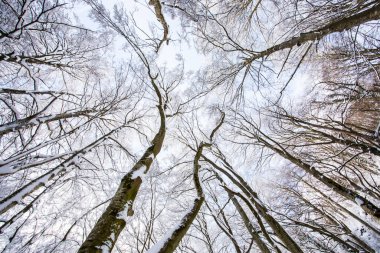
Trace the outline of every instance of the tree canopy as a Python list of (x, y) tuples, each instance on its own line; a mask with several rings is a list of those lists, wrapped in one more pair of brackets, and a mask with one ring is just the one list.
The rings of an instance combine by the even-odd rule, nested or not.
[(217, 253), (280, 252), (380, 252), (380, 3), (376, 0), (283, 0), (168, 0), (120, 1), (90, 0), (2, 0), (0, 7), (0, 252), (145, 252), (149, 253), (194, 252)]

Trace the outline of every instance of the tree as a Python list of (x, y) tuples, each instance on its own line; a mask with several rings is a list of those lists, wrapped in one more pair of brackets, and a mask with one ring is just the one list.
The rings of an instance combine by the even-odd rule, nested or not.
[(158, 0), (110, 3), (102, 0), (67, 1), (61, 0), (39, 0), (21, 1), (5, 0), (0, 3), (0, 188), (0, 248), (2, 252), (189, 252), (238, 252), (376, 252), (380, 250), (379, 131), (379, 30), (380, 6), (378, 1), (321, 0), (309, 1), (243, 0), (208, 1)]

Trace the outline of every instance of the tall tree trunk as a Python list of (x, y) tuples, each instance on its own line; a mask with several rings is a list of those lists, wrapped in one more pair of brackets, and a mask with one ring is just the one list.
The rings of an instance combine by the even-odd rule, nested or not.
[(132, 205), (142, 183), (142, 175), (147, 173), (154, 159), (159, 153), (162, 147), (166, 131), (166, 120), (163, 100), (160, 91), (153, 78), (150, 79), (159, 101), (158, 108), (160, 119), (160, 127), (158, 132), (155, 136), (150, 147), (148, 147), (143, 155), (127, 174), (123, 177), (116, 192), (109, 205), (101, 216), (84, 242), (81, 246), (78, 252), (82, 253), (97, 252), (111, 252), (121, 232), (127, 224), (122, 214), (126, 212), (129, 217), (133, 215)]
[(340, 211), (346, 213), (359, 222), (369, 228), (379, 236), (380, 236), (380, 231), (376, 228), (349, 210), (332, 199), (321, 191), (316, 187), (309, 183), (303, 180), (303, 182), (326, 199), (332, 204), (336, 206)]
[(380, 214), (380, 208), (365, 198), (355, 191), (347, 188), (330, 178), (326, 176), (315, 168), (307, 163), (296, 157), (292, 155), (286, 150), (278, 143), (272, 140), (261, 132), (264, 136), (274, 142), (278, 147), (278, 148), (271, 144), (260, 136), (257, 136), (257, 139), (267, 147), (275, 152), (279, 155), (288, 160), (302, 169), (306, 172), (338, 194), (342, 196), (351, 201), (359, 206), (367, 213), (371, 215), (376, 218), (377, 222), (379, 222)]
[[(242, 219), (246, 228), (258, 247), (262, 253), (270, 253), (269, 249), (266, 245), (261, 239), (258, 233), (253, 226), (248, 216), (238, 201), (232, 193), (227, 191), (229, 197), (232, 201), (232, 202)], [(216, 177), (220, 182), (223, 186), (225, 184), (223, 180), (219, 175), (217, 172), (214, 173)], [(270, 238), (269, 237), (270, 242), (277, 252), (281, 252)]]
[(165, 237), (167, 238), (162, 238), (160, 242), (156, 243), (147, 253), (170, 253), (174, 252), (180, 242), (192, 224), (198, 213), (204, 201), (204, 195), (199, 178), (199, 167), (200, 169), (199, 161), (204, 147), (208, 147), (212, 145), (205, 143), (201, 143), (197, 150), (194, 160), (193, 165), (194, 163), (193, 179), (196, 191), (197, 191), (197, 197), (194, 201), (192, 208), (185, 214), (178, 225), (174, 228), (173, 232)]
[[(242, 190), (245, 195), (248, 196), (249, 201), (247, 204), (252, 203), (260, 214), (272, 229), (276, 235), (277, 235), (290, 251), (296, 253), (303, 252), (296, 242), (294, 241), (284, 229), (268, 212), (265, 206), (262, 205), (258, 197), (257, 193), (252, 190), (249, 185), (245, 182), (243, 178), (241, 177), (231, 169), (227, 169), (239, 180), (234, 179), (226, 170), (217, 165), (212, 161), (206, 157), (202, 156), (205, 160), (217, 170), (221, 172), (227, 176), (232, 182)], [(237, 195), (242, 198), (244, 201), (248, 201), (245, 197), (241, 195)], [(227, 161), (224, 160), (222, 161), (228, 165)]]
[(273, 46), (265, 50), (255, 54), (245, 60), (245, 65), (251, 64), (255, 60), (268, 56), (275, 52), (301, 45), (307, 42), (319, 40), (325, 36), (336, 32), (340, 32), (344, 30), (350, 29), (366, 22), (379, 19), (380, 17), (380, 4), (376, 4), (371, 8), (361, 12), (357, 14), (334, 21), (318, 29), (304, 33), (300, 33), (300, 35), (292, 38), (279, 44)]
[(203, 148), (212, 146), (213, 137), (224, 122), (225, 114), (221, 111), (221, 117), (220, 121), (212, 131), (209, 138), (210, 143), (201, 142), (196, 151), (194, 148), (189, 147), (196, 152), (193, 163), (193, 180), (195, 188), (197, 192), (197, 196), (191, 209), (187, 214), (185, 214), (181, 221), (166, 238), (161, 239), (161, 241), (155, 244), (147, 253), (170, 253), (174, 252), (177, 247), (179, 243), (187, 232), (197, 215), (205, 199), (203, 191), (199, 177), (199, 170), (200, 168), (199, 161), (202, 155)]

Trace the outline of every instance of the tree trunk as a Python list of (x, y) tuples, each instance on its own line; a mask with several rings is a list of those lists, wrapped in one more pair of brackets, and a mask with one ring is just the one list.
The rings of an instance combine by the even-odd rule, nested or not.
[(331, 189), (338, 194), (353, 202), (358, 205), (367, 213), (371, 215), (376, 218), (377, 222), (379, 222), (380, 214), (380, 208), (378, 207), (370, 201), (361, 196), (360, 194), (353, 190), (351, 190), (336, 182), (330, 178), (325, 176), (325, 175), (313, 167), (299, 159), (293, 156), (278, 144), (282, 148), (280, 149), (275, 147), (260, 137), (257, 139), (266, 145), (265, 146), (269, 148), (284, 158), (288, 160), (299, 167), (319, 181)]
[(167, 236), (167, 238), (162, 238), (160, 242), (156, 243), (147, 253), (170, 253), (174, 252), (180, 242), (192, 224), (198, 213), (204, 201), (204, 194), (200, 183), (199, 176), (199, 167), (200, 169), (199, 161), (204, 147), (211, 146), (205, 143), (201, 143), (197, 150), (194, 160), (194, 164), (193, 179), (194, 183), (197, 193), (197, 197), (194, 201), (194, 203), (190, 211), (182, 218), (180, 223), (175, 227), (172, 233)]
[[(232, 202), (242, 219), (246, 228), (258, 247), (262, 253), (270, 253), (269, 249), (266, 245), (261, 239), (259, 235), (253, 226), (246, 213), (243, 208), (233, 194), (227, 191), (228, 195), (232, 201)], [(220, 181), (223, 186), (225, 184), (223, 180), (219, 175), (219, 174), (215, 173), (216, 178)], [(277, 247), (272, 240), (272, 245), (277, 250), (275, 251), (280, 252)]]
[(157, 85), (154, 83), (154, 79), (151, 77), (151, 82), (158, 98), (159, 102), (158, 108), (160, 116), (160, 127), (152, 142), (152, 145), (148, 148), (140, 159), (122, 179), (116, 192), (109, 205), (99, 219), (86, 239), (81, 246), (78, 252), (82, 253), (97, 252), (111, 252), (117, 240), (119, 235), (126, 225), (123, 215), (126, 212), (128, 217), (133, 215), (132, 205), (142, 183), (142, 175), (147, 173), (154, 159), (161, 150), (165, 136), (166, 130), (166, 119), (164, 109), (163, 100)]
[(321, 28), (311, 31), (304, 33), (302, 33), (298, 36), (271, 47), (263, 51), (253, 55), (252, 57), (246, 59), (245, 66), (260, 58), (268, 56), (278, 51), (296, 46), (299, 46), (307, 42), (312, 41), (319, 40), (325, 36), (336, 32), (340, 32), (344, 30), (350, 29), (366, 22), (379, 19), (380, 17), (380, 4), (375, 4), (372, 8), (351, 16), (343, 18), (339, 20), (333, 21)]
[[(296, 253), (303, 252), (300, 247), (296, 243), (276, 220), (267, 212), (268, 210), (263, 206), (258, 198), (258, 196), (240, 176), (232, 170), (230, 168), (229, 170), (234, 176), (238, 178), (239, 182), (235, 179), (225, 170), (217, 165), (205, 156), (201, 156), (216, 169), (226, 175), (234, 184), (238, 186), (249, 199), (249, 202), (253, 204), (260, 214), (272, 229), (274, 232), (288, 248), (292, 252)], [(246, 200), (243, 195), (238, 195), (244, 200)]]

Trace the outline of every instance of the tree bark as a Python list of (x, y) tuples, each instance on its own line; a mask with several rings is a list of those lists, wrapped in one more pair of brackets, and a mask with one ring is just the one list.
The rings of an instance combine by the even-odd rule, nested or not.
[(295, 46), (299, 46), (307, 42), (312, 41), (319, 40), (325, 36), (336, 32), (340, 32), (344, 30), (350, 29), (366, 22), (379, 19), (380, 17), (380, 4), (376, 4), (371, 8), (354, 15), (337, 20), (331, 22), (331, 23), (324, 26), (318, 29), (304, 33), (300, 33), (300, 35), (292, 38), (279, 44), (273, 46), (265, 50), (253, 55), (245, 60), (245, 65), (249, 65), (255, 60), (264, 57), (268, 56), (278, 51), (285, 49), (291, 48)]
[(171, 253), (175, 250), (182, 239), (192, 224), (198, 213), (204, 201), (204, 196), (202, 188), (200, 183), (199, 176), (199, 167), (200, 169), (199, 161), (204, 147), (209, 147), (211, 144), (201, 143), (197, 150), (194, 160), (194, 164), (193, 179), (194, 183), (197, 193), (197, 197), (194, 201), (194, 203), (191, 209), (181, 220), (181, 221), (168, 238), (164, 238), (165, 241), (161, 242), (164, 245), (154, 245), (161, 248), (157, 249), (151, 248), (147, 253)]
[(347, 188), (326, 176), (315, 168), (308, 164), (304, 162), (300, 159), (295, 157), (288, 152), (278, 144), (280, 148), (275, 147), (262, 138), (258, 136), (258, 140), (264, 144), (268, 148), (272, 150), (284, 158), (288, 160), (302, 169), (307, 173), (311, 175), (316, 179), (331, 189), (338, 194), (358, 205), (367, 213), (373, 216), (379, 223), (380, 213), (380, 208), (378, 207), (370, 201), (361, 196), (360, 194), (353, 190)]
[[(192, 224), (202, 206), (205, 199), (203, 191), (199, 177), (199, 170), (200, 168), (199, 161), (202, 156), (203, 148), (213, 146), (209, 143), (201, 142), (196, 150), (190, 147), (192, 149), (196, 152), (193, 163), (193, 180), (195, 188), (197, 193), (197, 197), (194, 201), (194, 203), (191, 209), (182, 219), (178, 226), (174, 228), (174, 230), (168, 237), (163, 239), (158, 243), (163, 245), (156, 245), (147, 252), (150, 253), (170, 253), (174, 252), (180, 242)], [(212, 143), (215, 134), (222, 125), (224, 121), (225, 115), (222, 111), (220, 121), (212, 131), (209, 138), (210, 142)]]
[[(266, 245), (261, 239), (259, 235), (253, 226), (248, 216), (241, 205), (240, 204), (233, 194), (227, 191), (228, 195), (232, 201), (232, 202), (242, 219), (246, 228), (258, 247), (262, 253), (270, 253), (269, 249)], [(216, 178), (220, 181), (222, 185), (224, 185), (224, 181), (223, 180), (219, 175), (220, 174), (215, 173)], [(272, 244), (276, 249), (277, 245)], [(275, 251), (280, 252), (278, 249)]]
[[(277, 221), (269, 214), (267, 209), (261, 203), (256, 192), (254, 192), (244, 180), (232, 170), (230, 168), (229, 170), (234, 176), (238, 178), (238, 180), (234, 179), (228, 172), (216, 164), (206, 157), (202, 156), (206, 161), (216, 169), (224, 174), (236, 185), (241, 189), (246, 196), (249, 196), (249, 202), (253, 204), (260, 214), (272, 229), (274, 232), (288, 248), (291, 252), (298, 253), (303, 252), (296, 242), (295, 242)], [(245, 202), (246, 199), (243, 195), (239, 195)]]
[(86, 239), (81, 246), (78, 252), (82, 253), (103, 252), (111, 252), (121, 232), (126, 225), (126, 222), (122, 216), (123, 210), (129, 216), (133, 215), (132, 205), (142, 183), (141, 175), (147, 173), (154, 159), (159, 153), (162, 147), (166, 131), (166, 118), (164, 110), (164, 106), (162, 97), (157, 85), (155, 83), (153, 78), (151, 78), (151, 82), (158, 98), (159, 102), (158, 109), (160, 117), (160, 127), (151, 144), (140, 159), (122, 179), (117, 190), (112, 199), (109, 205), (99, 219)]
[(162, 6), (160, 0), (150, 0), (149, 3), (151, 5), (154, 7), (155, 13), (158, 20), (161, 24), (164, 31), (163, 32), (163, 37), (160, 41), (156, 49), (156, 52), (158, 52), (164, 41), (167, 41), (168, 44), (168, 39), (169, 27), (162, 12)]

